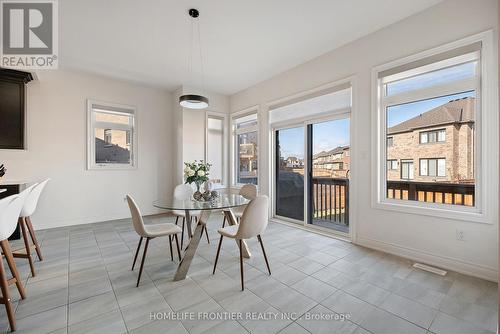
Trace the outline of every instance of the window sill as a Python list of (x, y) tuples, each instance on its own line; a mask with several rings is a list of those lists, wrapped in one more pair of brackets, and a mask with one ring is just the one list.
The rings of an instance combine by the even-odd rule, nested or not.
[(488, 217), (476, 207), (468, 207), (456, 205), (432, 203), (425, 203), (416, 201), (412, 201), (392, 199), (385, 199), (383, 200), (372, 203), (372, 207), (376, 209), (392, 211), (415, 215), (436, 217), (477, 223), (481, 223), (490, 225), (494, 222), (489, 221)]

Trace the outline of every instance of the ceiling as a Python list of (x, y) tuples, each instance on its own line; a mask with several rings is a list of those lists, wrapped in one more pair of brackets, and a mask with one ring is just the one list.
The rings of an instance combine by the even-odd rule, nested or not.
[(59, 38), (60, 68), (76, 69), (172, 90), (184, 84), (200, 86), (199, 63), (194, 57), (194, 75), (189, 75), (187, 61), (189, 52), (190, 18), (186, 11), (192, 7), (199, 8), (206, 90), (225, 94), (232, 94), (251, 86), (345, 44), (438, 3), (440, 0), (276, 0), (210, 0), (61, 0), (59, 4)]

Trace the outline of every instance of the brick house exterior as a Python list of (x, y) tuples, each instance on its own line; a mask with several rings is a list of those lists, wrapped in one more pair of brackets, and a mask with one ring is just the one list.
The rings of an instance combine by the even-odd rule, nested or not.
[(337, 178), (339, 177), (342, 178), (348, 177), (348, 172), (350, 168), (350, 150), (349, 146), (341, 146), (333, 149), (329, 151), (323, 151), (318, 153), (313, 156), (313, 172), (314, 176), (325, 176)]
[[(420, 115), (389, 128), (387, 132), (387, 180), (393, 180), (409, 179), (414, 181), (431, 182), (474, 183), (474, 128), (475, 99), (471, 97), (454, 100), (426, 112)], [(430, 162), (424, 162), (423, 169), (421, 159), (440, 159), (441, 169), (441, 175), (424, 175), (429, 174)], [(412, 161), (413, 178), (403, 177), (403, 164)], [(433, 166), (438, 164), (433, 162)]]

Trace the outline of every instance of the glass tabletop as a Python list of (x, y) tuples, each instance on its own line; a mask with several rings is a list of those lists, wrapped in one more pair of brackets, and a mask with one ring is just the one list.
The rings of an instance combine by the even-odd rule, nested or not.
[(182, 200), (183, 199), (174, 198), (173, 196), (157, 200), (153, 202), (153, 206), (158, 208), (170, 210), (212, 210), (223, 209), (241, 206), (248, 204), (249, 200), (238, 194), (219, 193), (218, 197), (210, 201), (198, 201), (193, 198)]

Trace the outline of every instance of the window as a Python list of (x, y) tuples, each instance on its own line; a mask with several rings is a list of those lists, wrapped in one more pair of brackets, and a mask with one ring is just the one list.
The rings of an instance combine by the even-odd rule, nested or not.
[(395, 138), (391, 137), (387, 137), (387, 147), (393, 147), (393, 139)]
[(235, 150), (234, 173), (235, 177), (233, 182), (236, 184), (258, 184), (258, 142), (257, 119), (257, 113), (247, 115), (233, 119), (234, 146)]
[(135, 108), (126, 106), (88, 100), (88, 141), (87, 164), (89, 169), (120, 168), (128, 168), (135, 167), (136, 164), (134, 151), (136, 146), (135, 141)]
[(224, 118), (210, 115), (207, 118), (207, 162), (211, 164), (210, 176), (210, 180), (215, 186), (219, 185), (223, 185), (224, 161)]
[[(481, 42), (437, 54), (405, 64), (400, 62), (393, 68), (386, 67), (383, 71), (378, 72), (379, 106), (383, 128), (380, 132), (387, 143), (383, 150), (385, 157), (381, 161), (386, 163), (381, 173), (383, 189), (382, 200), (404, 200), (468, 206), (475, 206), (477, 190), (476, 160), (478, 161), (476, 145), (481, 142), (476, 119), (479, 114), (479, 103), (481, 76)], [(400, 155), (406, 158), (400, 162), (400, 175), (389, 172), (397, 168), (395, 161)], [(418, 163), (418, 173), (414, 172), (414, 162)], [(448, 145), (431, 145), (444, 142)], [(394, 140), (398, 141), (398, 146), (393, 146)], [(447, 158), (428, 158), (434, 156)]]
[(420, 175), (423, 176), (432, 176), (445, 177), (446, 171), (446, 161), (443, 157), (439, 159), (420, 159)]
[(446, 131), (447, 130), (443, 129), (441, 130), (437, 130), (420, 132), (420, 143), (422, 144), (440, 142), (445, 142), (446, 138)]
[(401, 179), (406, 180), (413, 180), (414, 178), (414, 171), (413, 160), (401, 160)]
[(105, 129), (104, 132), (104, 141), (107, 146), (112, 145), (112, 134), (111, 129)]
[(397, 170), (398, 168), (398, 161), (396, 159), (392, 159), (387, 161), (387, 166), (388, 170)]

